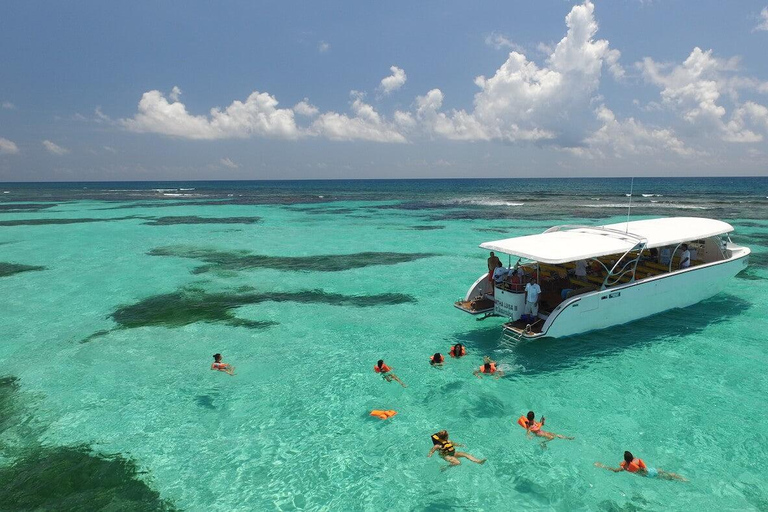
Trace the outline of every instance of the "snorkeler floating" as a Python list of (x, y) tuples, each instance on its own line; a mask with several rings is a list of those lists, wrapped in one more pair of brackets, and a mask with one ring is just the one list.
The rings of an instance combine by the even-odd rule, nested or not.
[(466, 355), (466, 350), (464, 346), (460, 343), (458, 343), (451, 347), (449, 354), (452, 358), (458, 358), (462, 357)]
[(451, 465), (454, 466), (462, 464), (458, 459), (462, 457), (478, 464), (484, 464), (487, 459), (478, 459), (468, 453), (456, 451), (456, 447), (465, 446), (462, 444), (456, 443), (449, 440), (449, 436), (447, 430), (441, 430), (431, 436), (433, 446), (427, 457), (431, 457), (435, 451), (439, 451), (439, 455)]
[(407, 386), (395, 375), (390, 367), (385, 364), (383, 360), (379, 360), (374, 367), (374, 371), (381, 374), (384, 379), (388, 382), (390, 382), (393, 380), (401, 384), (402, 387), (406, 388)]
[(213, 355), (214, 361), (211, 366), (211, 370), (216, 370), (224, 372), (230, 375), (230, 376), (234, 376), (235, 367), (222, 361), (222, 355), (219, 353)]
[(646, 466), (643, 459), (635, 458), (631, 452), (625, 450), (624, 455), (624, 459), (617, 468), (606, 466), (599, 462), (595, 462), (595, 466), (615, 472), (619, 472), (626, 471), (650, 478), (657, 478), (669, 480), (674, 480), (687, 482), (687, 479), (675, 473), (663, 471), (663, 470)]
[(436, 353), (432, 356), (430, 356), (430, 365), (440, 367), (442, 367), (445, 361), (444, 357), (440, 352)]
[(518, 424), (526, 430), (526, 435), (530, 438), (532, 433), (537, 436), (546, 438), (548, 442), (556, 438), (572, 440), (575, 438), (552, 433), (541, 430), (546, 418), (542, 415), (540, 423), (535, 421), (535, 413), (532, 411), (528, 411), (527, 416), (521, 416), (517, 421)]
[(484, 358), (484, 364), (479, 367), (479, 369), (472, 373), (479, 378), (483, 378), (481, 374), (494, 375), (494, 379), (498, 379), (504, 375), (503, 371), (497, 368), (496, 362), (492, 360), (486, 355)]

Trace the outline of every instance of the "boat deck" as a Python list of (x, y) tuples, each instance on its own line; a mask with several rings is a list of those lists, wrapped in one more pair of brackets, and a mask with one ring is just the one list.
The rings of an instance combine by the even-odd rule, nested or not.
[(491, 312), (494, 310), (494, 304), (493, 300), (486, 298), (476, 299), (470, 301), (458, 301), (454, 303), (455, 307), (473, 315)]

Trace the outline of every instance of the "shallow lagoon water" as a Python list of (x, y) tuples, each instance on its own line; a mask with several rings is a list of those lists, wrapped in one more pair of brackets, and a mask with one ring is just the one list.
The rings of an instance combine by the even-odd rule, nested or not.
[[(651, 194), (632, 216), (701, 215), (722, 218), (737, 227), (733, 239), (754, 249), (751, 266), (723, 293), (702, 303), (616, 328), (571, 338), (510, 346), (502, 343), (499, 319), (479, 322), (451, 307), (484, 268), (487, 255), (476, 246), (487, 240), (541, 231), (554, 224), (620, 222), (627, 212), (611, 205), (625, 203), (628, 182), (617, 181), (595, 192), (596, 185), (553, 180), (442, 182), (425, 188), (421, 182), (256, 184), (131, 186), (130, 193), (63, 188), (45, 192), (53, 207), (39, 210), (6, 208), (0, 220), (65, 219), (117, 219), (113, 221), (65, 223), (7, 223), (0, 226), (1, 262), (45, 268), (0, 277), (4, 298), (0, 327), (2, 375), (17, 377), (7, 410), (22, 426), (0, 429), (0, 463), (3, 469), (86, 445), (94, 454), (115, 455), (138, 467), (148, 509), (169, 506), (187, 510), (379, 510), (503, 510), (515, 505), (554, 510), (760, 510), (768, 508), (768, 427), (763, 419), (768, 394), (766, 328), (768, 205), (766, 179), (741, 182), (635, 181), (635, 190)], [(214, 294), (217, 308), (229, 297), (291, 297), (311, 289), (322, 293), (297, 300), (250, 300), (227, 305), (241, 325), (202, 315), (200, 321), (121, 327), (114, 313), (158, 297), (187, 293)], [(443, 472), (439, 457), (427, 458), (430, 434), (443, 427), (472, 454), (489, 459), (483, 467), (467, 462)], [(616, 466), (627, 449), (655, 466), (687, 476), (687, 485), (595, 469), (595, 460)], [(555, 441), (544, 448), (513, 422), (530, 409), (546, 416), (549, 430), (577, 437), (573, 442)], [(270, 258), (255, 261), (294, 261), (292, 266), (223, 264), (190, 257), (223, 253)], [(457, 342), (465, 343), (470, 354), (439, 369), (429, 368), (428, 356)], [(471, 373), (488, 354), (508, 369), (503, 379), (476, 379)], [(409, 387), (385, 383), (371, 369), (382, 356)], [(215, 351), (238, 368), (235, 378), (208, 369)], [(205, 224), (146, 225), (148, 217), (206, 218)], [(190, 205), (151, 189), (196, 188)], [(36, 202), (35, 187), (5, 186), (9, 196)], [(367, 416), (370, 409), (396, 409), (399, 415), (384, 422)], [(259, 223), (209, 223), (210, 218), (261, 218)], [(328, 262), (356, 263), (324, 271)], [(375, 300), (401, 296), (410, 300)]]

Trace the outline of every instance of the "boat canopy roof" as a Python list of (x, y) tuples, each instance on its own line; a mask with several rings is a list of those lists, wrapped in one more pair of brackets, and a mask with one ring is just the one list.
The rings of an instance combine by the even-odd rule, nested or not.
[(581, 226), (564, 226), (552, 228), (543, 233), (482, 243), (479, 247), (544, 263), (556, 264), (626, 252), (645, 241), (646, 248), (656, 248), (723, 234), (733, 231), (733, 227), (728, 223), (713, 219), (686, 217), (673, 217), (625, 222), (595, 227)]

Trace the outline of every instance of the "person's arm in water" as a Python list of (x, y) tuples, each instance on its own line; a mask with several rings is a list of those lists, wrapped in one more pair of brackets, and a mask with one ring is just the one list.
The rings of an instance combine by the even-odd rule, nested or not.
[(429, 452), (428, 454), (428, 458), (432, 456), (435, 451), (439, 449), (439, 446), (437, 445), (433, 445), (433, 446)]
[(480, 370), (475, 370), (473, 373), (477, 378), (482, 379), (482, 376)]
[(615, 468), (607, 466), (599, 462), (595, 462), (594, 466), (601, 468), (609, 470), (616, 473), (624, 471), (624, 469), (620, 467), (619, 468)]

